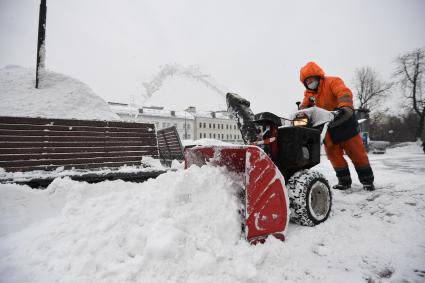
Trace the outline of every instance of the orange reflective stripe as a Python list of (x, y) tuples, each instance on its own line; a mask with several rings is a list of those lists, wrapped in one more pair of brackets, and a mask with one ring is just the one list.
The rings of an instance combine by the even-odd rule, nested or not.
[(350, 95), (346, 94), (347, 95), (340, 96), (338, 99), (339, 102), (352, 102), (352, 97)]

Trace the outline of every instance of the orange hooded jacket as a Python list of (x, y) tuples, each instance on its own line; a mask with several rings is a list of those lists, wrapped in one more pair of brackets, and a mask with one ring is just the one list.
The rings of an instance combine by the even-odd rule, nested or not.
[[(317, 91), (312, 91), (307, 89), (304, 93), (304, 98), (300, 108), (307, 108), (312, 106), (316, 106), (331, 111), (336, 108), (345, 107), (355, 108), (353, 106), (352, 92), (346, 87), (344, 83), (340, 78), (336, 77), (325, 76), (324, 72), (315, 62), (309, 62), (300, 69), (300, 80), (303, 85), (306, 78), (312, 76), (320, 76), (320, 81)], [(310, 102), (310, 97), (314, 97), (314, 105)]]

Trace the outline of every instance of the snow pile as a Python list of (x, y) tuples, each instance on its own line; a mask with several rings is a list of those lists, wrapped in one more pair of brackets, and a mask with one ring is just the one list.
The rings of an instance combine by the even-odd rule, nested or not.
[(222, 141), (214, 139), (209, 139), (203, 138), (205, 139), (191, 140), (182, 140), (182, 144), (184, 147), (189, 146), (235, 146), (235, 144)]
[[(195, 166), (187, 170), (162, 175), (156, 179), (141, 184), (127, 183), (122, 181), (106, 182), (93, 185), (76, 182), (66, 179), (56, 179), (46, 191), (30, 191), (26, 189), (14, 195), (12, 185), (4, 185), (1, 209), (2, 215), (1, 230), (11, 232), (24, 228), (20, 223), (29, 226), (21, 231), (2, 236), (0, 246), (0, 277), (6, 282), (52, 282), (56, 281), (73, 282), (97, 282), (104, 280), (111, 282), (139, 281), (150, 282), (206, 282), (230, 282), (234, 276), (240, 276), (241, 281), (247, 279), (239, 259), (233, 259), (237, 245), (249, 249), (248, 244), (240, 240), (239, 204), (235, 195), (240, 187), (238, 183), (228, 177), (223, 168), (205, 167), (201, 169)], [(5, 215), (40, 214), (36, 207), (42, 207), (47, 212), (31, 225), (26, 221), (20, 220), (10, 224)], [(17, 198), (21, 198), (28, 194), (34, 202), (29, 207), (11, 205)], [(241, 269), (238, 275), (234, 275), (235, 269)], [(52, 215), (47, 217), (49, 211)]]
[(150, 168), (160, 170), (165, 170), (165, 168), (161, 163), (159, 159), (156, 159), (149, 156), (143, 156), (142, 159), (141, 163), (143, 167)]
[(394, 154), (402, 154), (406, 153), (417, 154), (424, 153), (423, 150), (422, 145), (420, 141), (416, 142), (407, 142), (396, 144), (393, 145), (388, 148), (388, 152), (390, 152)]
[[(113, 168), (100, 168), (98, 169), (94, 168), (89, 171), (82, 169), (74, 169), (64, 170), (64, 167), (59, 167), (55, 170), (51, 171), (40, 170), (28, 171), (8, 172), (0, 167), (0, 182), (9, 182), (12, 180), (15, 182), (21, 182), (28, 181), (32, 179), (52, 179), (60, 177), (91, 175), (89, 174), (105, 175), (118, 172), (119, 173), (129, 173), (144, 172), (161, 171), (165, 171), (169, 168), (164, 167), (160, 162), (160, 160), (149, 157), (143, 157), (141, 161), (141, 165), (133, 165), (129, 166), (125, 165), (122, 166), (117, 169)], [(177, 160), (173, 168), (177, 168), (177, 166), (182, 169), (182, 164), (178, 165), (179, 162)]]
[[(354, 168), (350, 165), (354, 183), (352, 189), (345, 191), (333, 191), (333, 205), (331, 215), (326, 222), (315, 227), (306, 227), (290, 224), (285, 243), (271, 238), (263, 245), (250, 246), (240, 238), (239, 205), (235, 196), (240, 186), (240, 179), (227, 173), (223, 168), (193, 166), (187, 170), (166, 173), (155, 179), (140, 184), (118, 181), (90, 184), (57, 178), (44, 192), (12, 184), (0, 184), (0, 279), (7, 282), (267, 282), (423, 282), (425, 277), (424, 263), (425, 259), (425, 154), (393, 152), (389, 150), (385, 155), (369, 155), (375, 173), (377, 190), (372, 192), (364, 191), (356, 178)], [(334, 171), (329, 162), (324, 160), (315, 169), (324, 174), (332, 185), (337, 182)]]
[(106, 120), (121, 120), (118, 115), (112, 112), (106, 102), (98, 96), (85, 84), (77, 80), (61, 74), (47, 71), (42, 74), (39, 84), (40, 89), (35, 89), (35, 70), (16, 66), (8, 66), (0, 70), (0, 116), (31, 117), (58, 118), (67, 119)]

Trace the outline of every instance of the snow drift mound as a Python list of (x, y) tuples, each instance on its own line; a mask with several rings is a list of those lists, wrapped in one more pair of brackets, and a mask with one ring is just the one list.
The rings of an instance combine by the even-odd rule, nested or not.
[(39, 84), (40, 88), (35, 90), (35, 70), (16, 66), (7, 66), (4, 68), (0, 69), (0, 116), (38, 117), (51, 118), (99, 120), (121, 120), (116, 114), (112, 112), (106, 102), (98, 96), (85, 84), (75, 79), (58, 73), (47, 71), (43, 73)]
[(214, 139), (210, 139), (202, 138), (204, 139), (192, 140), (182, 140), (183, 147), (184, 146), (226, 146), (233, 146), (236, 144), (226, 142), (219, 140)]
[[(232, 282), (238, 277), (247, 279), (251, 272), (244, 271), (244, 264), (234, 259), (235, 245), (249, 250), (249, 245), (240, 238), (240, 220), (238, 212), (239, 206), (236, 195), (240, 185), (237, 178), (229, 177), (224, 168), (205, 166), (201, 168), (193, 166), (187, 170), (167, 173), (157, 178), (140, 184), (117, 181), (94, 184), (79, 183), (68, 179), (57, 179), (42, 193), (50, 195), (65, 195), (62, 210), (57, 214), (34, 222), (25, 229), (18, 232), (5, 235), (0, 243), (0, 253), (5, 256), (0, 258), (0, 278), (8, 282), (98, 282), (104, 280), (111, 282), (141, 281), (147, 282)], [(234, 270), (240, 270), (240, 274)]]
[(423, 154), (422, 144), (421, 141), (416, 141), (418, 142), (406, 142), (395, 144), (390, 146), (387, 151), (394, 154), (402, 154), (406, 153), (417, 154)]

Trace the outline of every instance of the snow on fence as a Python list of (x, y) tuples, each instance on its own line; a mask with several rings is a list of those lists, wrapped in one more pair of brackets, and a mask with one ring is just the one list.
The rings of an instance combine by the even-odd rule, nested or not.
[(60, 167), (67, 169), (82, 169), (119, 167), (125, 165), (141, 165), (141, 160), (143, 156), (159, 157), (157, 138), (153, 124), (103, 121), (85, 120), (8, 117), (0, 117), (0, 167), (8, 172), (42, 170), (54, 170)]

